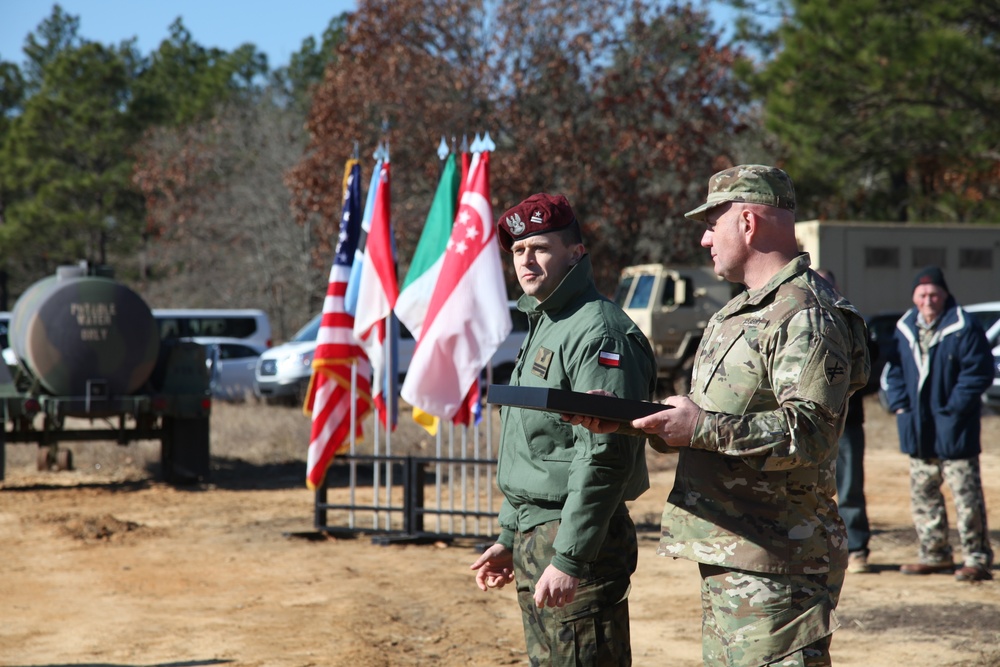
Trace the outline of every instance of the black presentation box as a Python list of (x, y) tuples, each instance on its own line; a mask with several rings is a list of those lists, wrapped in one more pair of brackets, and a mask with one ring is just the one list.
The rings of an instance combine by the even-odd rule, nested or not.
[(488, 389), (487, 403), (528, 409), (596, 417), (603, 420), (628, 423), (634, 419), (650, 415), (672, 407), (664, 404), (592, 394), (554, 388), (525, 387), (491, 384)]

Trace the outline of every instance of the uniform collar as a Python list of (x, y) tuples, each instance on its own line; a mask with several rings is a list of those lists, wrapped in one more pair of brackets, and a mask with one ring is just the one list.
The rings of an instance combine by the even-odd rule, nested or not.
[(577, 264), (573, 266), (557, 287), (543, 302), (534, 297), (524, 294), (518, 299), (518, 308), (526, 313), (537, 312), (557, 312), (575, 299), (580, 294), (593, 287), (594, 283), (592, 266), (589, 254), (585, 254)]
[(758, 305), (783, 284), (795, 277), (808, 271), (810, 264), (810, 259), (808, 253), (800, 253), (791, 261), (787, 264), (762, 287), (757, 290), (744, 292), (743, 298), (739, 302), (739, 307), (746, 305)]

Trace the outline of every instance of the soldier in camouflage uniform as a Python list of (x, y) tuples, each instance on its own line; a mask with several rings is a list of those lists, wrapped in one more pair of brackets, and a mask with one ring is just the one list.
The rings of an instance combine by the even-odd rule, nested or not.
[[(501, 409), (502, 430), (496, 483), (506, 497), (500, 510), (500, 538), (473, 564), (481, 590), (500, 587), (515, 580), (531, 666), (619, 666), (631, 664), (628, 606), (629, 581), (637, 562), (637, 536), (625, 504), (649, 488), (643, 436), (618, 434), (597, 435), (571, 425), (552, 413), (507, 407)], [(517, 306), (529, 316), (529, 331), (511, 379), (511, 385), (579, 390), (598, 388), (623, 398), (648, 399), (656, 381), (654, 355), (645, 336), (617, 306), (598, 293), (573, 211), (564, 196), (534, 195), (498, 218), (500, 247), (514, 255), (514, 267), (524, 293)]]
[(936, 267), (928, 267), (917, 274), (913, 284), (913, 307), (900, 319), (884, 376), (890, 409), (896, 413), (901, 450), (910, 456), (911, 510), (919, 541), (919, 562), (900, 566), (903, 574), (922, 575), (956, 570), (948, 534), (948, 520), (941, 486), (946, 480), (953, 494), (965, 562), (954, 574), (959, 581), (991, 580), (992, 556), (979, 466), (981, 395), (993, 382), (992, 353), (980, 324), (966, 313), (949, 293), (942, 271)]
[[(690, 397), (673, 396), (664, 401), (673, 408), (632, 422), (632, 426), (647, 433), (655, 450), (679, 449), (675, 484), (664, 507), (659, 555), (698, 561), (702, 578), (703, 656), (706, 665), (752, 667), (762, 665), (830, 665), (829, 638), (838, 625), (835, 613), (847, 560), (846, 532), (834, 501), (837, 441), (844, 428), (848, 397), (866, 384), (869, 368), (865, 323), (857, 311), (810, 268), (808, 255), (799, 254), (794, 234), (795, 191), (785, 171), (760, 165), (745, 165), (719, 172), (710, 179), (707, 203), (685, 215), (708, 225), (701, 244), (711, 250), (716, 274), (748, 287), (711, 318), (697, 354)], [(592, 419), (573, 418), (599, 433), (612, 426)]]

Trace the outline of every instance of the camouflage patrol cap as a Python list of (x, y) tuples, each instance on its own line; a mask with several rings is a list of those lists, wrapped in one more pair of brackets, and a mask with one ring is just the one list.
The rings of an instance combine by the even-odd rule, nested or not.
[(540, 234), (559, 230), (567, 227), (576, 221), (575, 215), (566, 197), (562, 195), (551, 195), (544, 193), (538, 193), (527, 198), (501, 215), (497, 222), (498, 241), (504, 251), (511, 252), (512, 245), (518, 240)]
[(741, 165), (717, 173), (710, 178), (707, 200), (704, 204), (685, 214), (687, 218), (700, 221), (705, 219), (707, 211), (719, 205), (730, 202), (738, 202), (767, 205), (791, 211), (795, 211), (795, 196), (793, 184), (787, 173), (778, 168), (764, 165)]

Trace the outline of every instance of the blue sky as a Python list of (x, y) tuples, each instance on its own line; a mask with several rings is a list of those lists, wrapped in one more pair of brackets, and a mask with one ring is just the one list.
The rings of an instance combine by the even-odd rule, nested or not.
[[(268, 56), (268, 63), (271, 69), (287, 64), (292, 53), (298, 51), (303, 40), (310, 35), (319, 39), (330, 19), (345, 11), (355, 11), (357, 0), (58, 0), (64, 11), (80, 18), (80, 37), (104, 44), (116, 45), (126, 39), (137, 36), (140, 53), (149, 55), (168, 35), (168, 27), (179, 15), (195, 41), (205, 47), (216, 47), (230, 52), (245, 42), (253, 43)], [(0, 59), (23, 63), (22, 48), (26, 37), (53, 11), (54, 0), (0, 0)], [(733, 12), (717, 0), (709, 0), (710, 11), (724, 30)]]
[(299, 50), (303, 39), (311, 35), (319, 39), (331, 18), (345, 11), (354, 11), (356, 0), (61, 0), (57, 3), (50, 0), (0, 0), (0, 59), (19, 63), (23, 62), (22, 48), (26, 37), (51, 13), (54, 4), (59, 4), (67, 14), (80, 17), (79, 35), (83, 38), (105, 44), (116, 44), (126, 39), (137, 36), (139, 52), (147, 55), (168, 37), (170, 25), (179, 15), (195, 41), (205, 47), (217, 47), (230, 52), (245, 42), (253, 43), (268, 56), (271, 69), (287, 64), (292, 53)]

